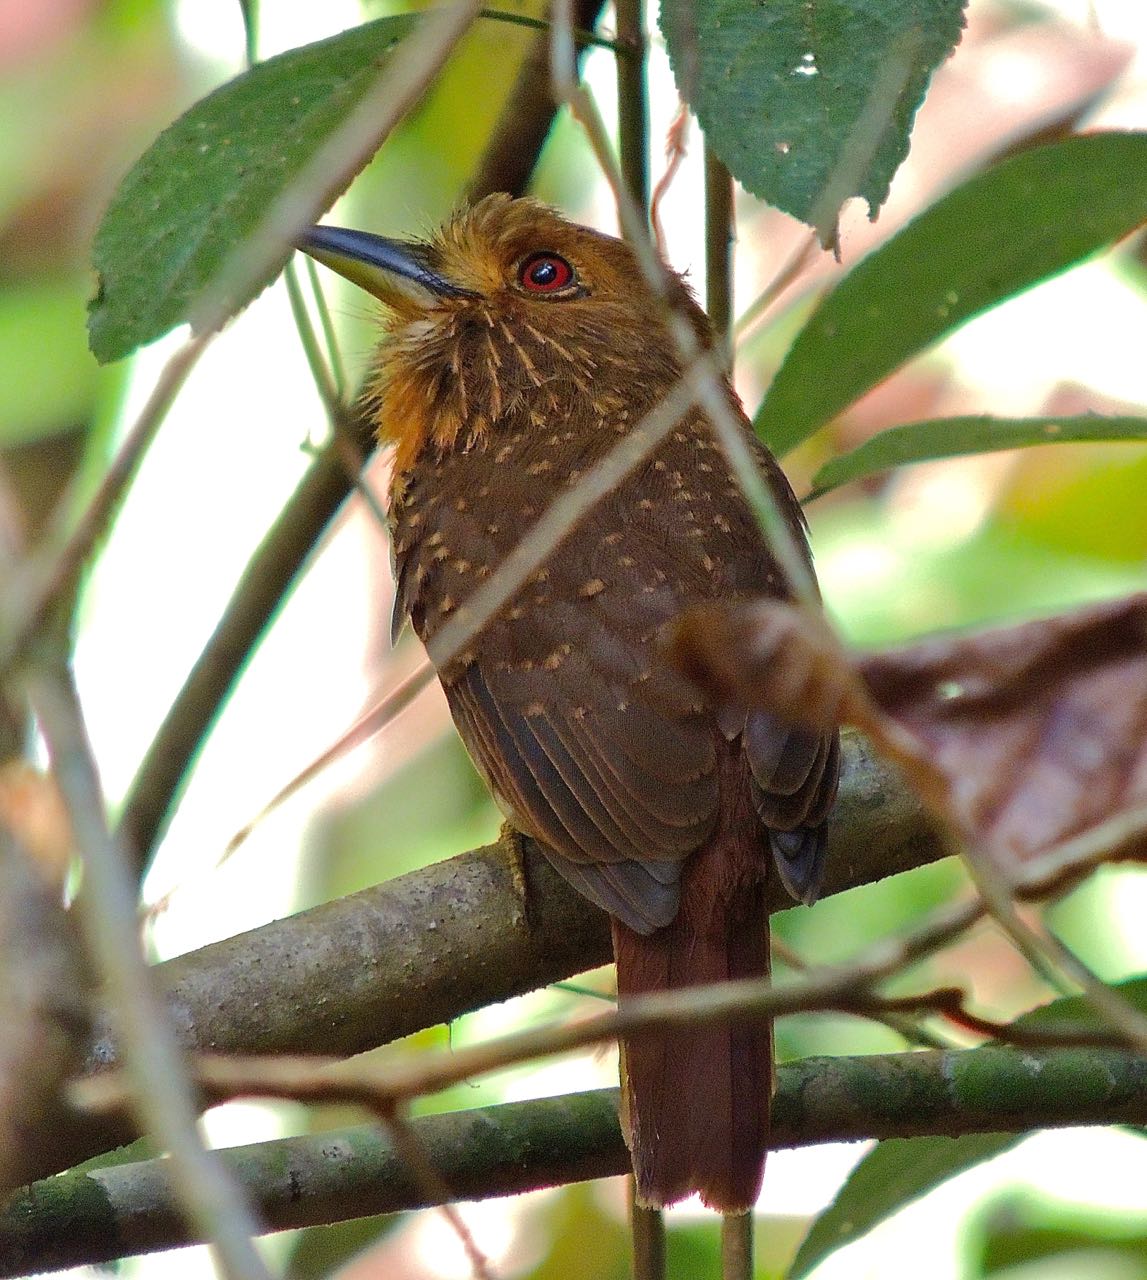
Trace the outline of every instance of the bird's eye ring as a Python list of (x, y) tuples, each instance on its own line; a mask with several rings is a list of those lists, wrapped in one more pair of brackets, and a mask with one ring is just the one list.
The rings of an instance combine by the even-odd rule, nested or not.
[(570, 263), (556, 253), (544, 251), (529, 256), (522, 264), (519, 270), (519, 280), (523, 288), (533, 293), (552, 294), (560, 292), (575, 283), (576, 277), (574, 270)]

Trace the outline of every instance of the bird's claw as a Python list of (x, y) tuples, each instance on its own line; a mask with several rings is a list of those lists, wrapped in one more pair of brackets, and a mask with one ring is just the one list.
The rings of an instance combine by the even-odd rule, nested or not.
[(498, 844), (504, 851), (508, 864), (517, 907), (513, 922), (517, 926), (529, 929), (531, 924), (529, 901), (530, 888), (528, 878), (525, 836), (504, 820), (499, 835)]

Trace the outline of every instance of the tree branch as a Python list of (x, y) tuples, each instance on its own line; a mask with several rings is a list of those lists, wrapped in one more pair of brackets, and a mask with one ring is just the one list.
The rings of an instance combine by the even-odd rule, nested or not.
[[(492, 844), (167, 962), (159, 967), (189, 1045), (219, 1051), (356, 1053), (612, 960), (606, 917), (565, 883), (538, 852), (528, 858), (529, 922), (523, 919), (521, 901), (504, 848)], [(847, 735), (843, 783), (833, 822), (825, 894), (831, 894), (932, 861), (946, 852), (936, 827), (895, 775), (856, 734)], [(794, 905), (778, 886), (772, 899), (774, 911)]]
[[(611, 956), (607, 918), (567, 885), (537, 852), (529, 856), (530, 918), (527, 926), (504, 849), (492, 844), (168, 961), (156, 967), (186, 1046), (215, 1052), (353, 1054), (608, 962)], [(842, 784), (832, 828), (824, 894), (831, 894), (933, 861), (948, 852), (935, 825), (889, 767), (856, 734), (846, 734)], [(74, 1138), (34, 1175), (56, 1172), (64, 1162), (72, 1165), (135, 1137), (125, 1122), (66, 1111), (58, 1128)], [(90, 1072), (116, 1064), (116, 1049), (106, 1030), (97, 1035), (86, 1060)], [(793, 905), (778, 889), (774, 911)]]
[[(158, 966), (187, 1043), (195, 1048), (252, 1053), (356, 1053), (608, 962), (612, 959), (606, 916), (567, 885), (537, 852), (528, 858), (529, 923), (522, 918), (522, 904), (504, 848), (495, 843), (171, 960)], [(889, 767), (856, 734), (847, 734), (842, 786), (831, 827), (826, 896), (932, 861), (946, 853), (935, 825)], [(773, 911), (794, 905), (779, 886), (774, 890)], [(98, 1054), (99, 1065), (109, 1065), (114, 1056), (104, 1044)]]
[[(779, 1067), (773, 1118), (774, 1147), (782, 1148), (872, 1138), (1025, 1131), (1029, 1129), (1147, 1121), (1147, 1058), (1101, 1048), (1018, 1051), (987, 1045), (973, 1050), (805, 1059)], [(617, 1090), (606, 1089), (422, 1118), (411, 1123), (412, 1130), (457, 1198), (483, 1198), (627, 1172), (630, 1162), (616, 1122)], [(162, 1159), (57, 1177), (26, 1189), (0, 1213), (0, 1277), (95, 1262), (194, 1242), (180, 1220)], [(222, 1153), (272, 1231), (426, 1206), (426, 1198), (380, 1127), (371, 1125), (232, 1149)]]

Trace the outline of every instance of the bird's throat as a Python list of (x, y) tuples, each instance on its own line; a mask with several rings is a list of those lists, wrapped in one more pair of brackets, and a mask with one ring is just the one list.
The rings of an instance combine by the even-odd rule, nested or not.
[[(486, 447), (498, 430), (512, 422), (514, 430), (548, 431), (572, 414), (611, 435), (626, 426), (617, 419), (627, 401), (596, 381), (597, 366), (581, 343), (550, 336), (526, 318), (501, 308), (448, 306), (433, 314), (397, 325), (380, 349), (370, 395), (376, 407), (379, 442), (394, 444), (396, 452), (394, 474), (397, 488), (428, 450), (437, 455)], [(630, 360), (626, 372), (633, 377), (634, 365)]]
[(396, 488), (429, 446), (440, 453), (477, 444), (489, 425), (485, 416), (474, 409), (457, 335), (449, 315), (415, 320), (395, 328), (379, 349), (369, 394), (376, 411), (376, 432), (380, 445), (392, 444), (395, 450), (394, 481)]

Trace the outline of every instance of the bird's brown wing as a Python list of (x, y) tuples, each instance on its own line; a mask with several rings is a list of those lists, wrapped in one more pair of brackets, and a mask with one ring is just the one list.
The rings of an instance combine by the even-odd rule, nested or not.
[(840, 753), (839, 732), (822, 733), (793, 727), (760, 710), (748, 713), (742, 731), (742, 742), (750, 767), (754, 807), (769, 835), (770, 844), (779, 875), (790, 895), (810, 905), (817, 898), (822, 882), (827, 838), (827, 819), (837, 792)]
[[(539, 839), (559, 870), (578, 890), (639, 932), (647, 933), (672, 921), (678, 906), (678, 881), (684, 858), (702, 843), (715, 823), (719, 796), (711, 719), (694, 704), (692, 692), (661, 662), (654, 661), (652, 639), (617, 644), (602, 610), (593, 610), (591, 627), (585, 626), (586, 604), (581, 602), (582, 623), (566, 618), (574, 633), (562, 624), (567, 610), (556, 601), (547, 611), (546, 634), (579, 639), (554, 646), (552, 657), (523, 655), (508, 626), (496, 626), (480, 660), (470, 664), (445, 686), (460, 734), (516, 823)], [(532, 652), (539, 632), (536, 624), (525, 629)]]

